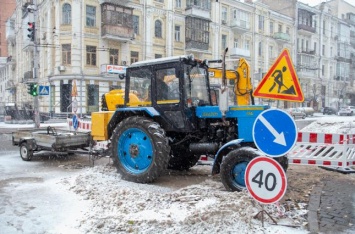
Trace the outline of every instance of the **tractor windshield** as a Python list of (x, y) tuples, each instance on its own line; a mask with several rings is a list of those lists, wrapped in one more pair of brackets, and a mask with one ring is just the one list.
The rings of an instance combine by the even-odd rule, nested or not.
[(208, 84), (207, 69), (206, 67), (202, 67), (190, 65), (185, 65), (184, 69), (185, 85), (185, 91), (187, 96), (187, 100), (191, 102), (193, 106), (210, 105), (210, 99), (208, 93)]

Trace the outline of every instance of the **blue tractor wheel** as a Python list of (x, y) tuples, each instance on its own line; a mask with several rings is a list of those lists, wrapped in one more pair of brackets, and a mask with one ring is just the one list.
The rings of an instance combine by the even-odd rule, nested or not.
[(169, 155), (170, 149), (164, 130), (160, 126), (160, 125), (147, 118), (135, 116), (137, 117), (130, 117), (120, 122), (113, 133), (112, 142), (112, 150), (113, 162), (123, 179), (130, 181), (142, 183), (149, 183), (155, 180), (167, 168), (170, 157)]
[(248, 164), (251, 160), (259, 155), (256, 153), (254, 148), (248, 147), (244, 147), (236, 149), (230, 152), (223, 158), (220, 171), (222, 183), (228, 191), (240, 191), (246, 188), (244, 177), (246, 168)]
[[(221, 179), (223, 184), (228, 191), (239, 191), (246, 189), (245, 178), (244, 180), (245, 172), (246, 168), (249, 162), (254, 158), (260, 156), (257, 152), (257, 149), (250, 147), (242, 147), (229, 152), (222, 160), (220, 168)], [(287, 156), (278, 157), (273, 159), (278, 162), (283, 168), (286, 173), (288, 166), (288, 160)]]

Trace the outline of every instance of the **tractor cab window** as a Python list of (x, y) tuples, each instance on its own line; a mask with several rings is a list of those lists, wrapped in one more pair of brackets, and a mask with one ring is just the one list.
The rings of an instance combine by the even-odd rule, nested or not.
[(184, 72), (185, 84), (185, 88), (187, 103), (191, 103), (194, 106), (210, 105), (210, 99), (208, 93), (208, 88), (207, 69), (196, 66), (189, 65), (185, 65)]
[(129, 100), (128, 105), (133, 106), (147, 106), (151, 105), (151, 86), (152, 74), (149, 69), (138, 69), (130, 72), (129, 98)]
[(169, 68), (165, 69), (162, 69), (156, 70), (156, 87), (157, 103), (160, 104), (164, 104), (179, 103), (180, 101), (179, 83), (179, 79), (176, 77), (176, 73), (175, 68)]

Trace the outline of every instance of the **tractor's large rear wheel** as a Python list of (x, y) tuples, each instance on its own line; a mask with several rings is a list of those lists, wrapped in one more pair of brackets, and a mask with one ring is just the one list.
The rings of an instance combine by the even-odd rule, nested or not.
[(120, 122), (113, 133), (112, 142), (112, 148), (113, 162), (123, 179), (130, 181), (141, 183), (149, 183), (158, 178), (161, 173), (167, 169), (170, 156), (169, 157), (170, 148), (164, 131), (160, 126), (160, 125), (145, 117), (139, 117), (130, 117)]

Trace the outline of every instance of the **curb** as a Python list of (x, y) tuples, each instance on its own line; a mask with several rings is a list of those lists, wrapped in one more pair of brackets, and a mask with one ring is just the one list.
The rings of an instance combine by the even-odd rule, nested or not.
[(319, 185), (315, 186), (312, 190), (308, 206), (308, 210), (309, 210), (307, 219), (308, 221), (308, 228), (311, 234), (312, 233), (319, 233), (319, 232), (318, 211), (320, 206), (320, 202), (323, 185), (322, 183)]

